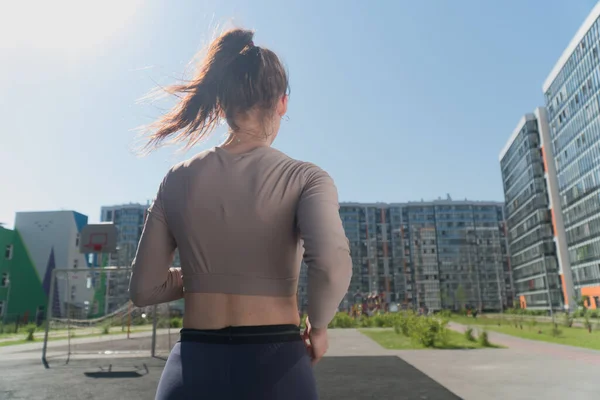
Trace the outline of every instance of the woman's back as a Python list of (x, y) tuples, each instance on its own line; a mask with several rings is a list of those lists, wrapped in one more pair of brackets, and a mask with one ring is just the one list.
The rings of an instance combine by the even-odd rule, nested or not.
[[(194, 80), (169, 88), (182, 95), (180, 103), (158, 122), (149, 142), (150, 148), (171, 137), (176, 141), (185, 141), (191, 146), (211, 133), (221, 119), (225, 118), (230, 128), (228, 139), (221, 146), (202, 153), (172, 168), (162, 181), (155, 200), (149, 209), (133, 267), (130, 288), (131, 300), (140, 307), (185, 298), (184, 329), (168, 360), (159, 385), (156, 399), (195, 398), (201, 392), (206, 398), (316, 399), (316, 387), (307, 352), (300, 334), (296, 293), (302, 257), (308, 266), (308, 316), (306, 336), (312, 363), (318, 362), (328, 348), (326, 329), (348, 289), (352, 270), (349, 247), (339, 214), (337, 190), (329, 175), (314, 165), (292, 159), (271, 147), (287, 109), (288, 75), (273, 51), (253, 45), (253, 32), (234, 29), (213, 40)], [(176, 249), (180, 255), (182, 269), (170, 268)], [(234, 364), (244, 366), (238, 373), (232, 373)]]
[[(298, 323), (296, 295), (300, 265), (303, 254), (302, 241), (307, 249), (307, 260), (318, 259), (327, 276), (339, 275), (339, 287), (343, 292), (347, 287), (348, 244), (337, 211), (339, 207), (336, 188), (327, 174), (316, 166), (295, 160), (270, 147), (258, 147), (239, 155), (217, 147), (176, 166), (165, 177), (149, 214), (165, 226), (141, 241), (136, 262), (147, 267), (134, 273), (133, 286), (134, 300), (139, 304), (155, 304), (166, 294), (156, 291), (164, 270), (160, 253), (166, 243), (175, 243), (179, 251), (186, 299), (185, 328), (208, 329), (252, 324)], [(318, 283), (314, 281), (310, 290), (319, 291)], [(320, 304), (330, 309), (336, 305)]]
[(295, 227), (296, 209), (302, 190), (305, 185), (307, 168), (274, 149), (266, 147), (260, 147), (241, 155), (232, 154), (220, 148), (203, 153), (189, 161), (174, 168), (164, 182), (163, 203), (167, 220), (179, 249), (186, 291), (192, 293), (220, 293), (245, 295), (290, 296), (295, 294), (298, 274), (302, 255), (299, 243), (298, 231)]

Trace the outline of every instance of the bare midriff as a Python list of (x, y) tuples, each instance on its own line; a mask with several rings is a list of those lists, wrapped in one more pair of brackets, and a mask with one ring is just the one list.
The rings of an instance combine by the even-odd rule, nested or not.
[(255, 296), (214, 293), (185, 293), (185, 299), (184, 328), (193, 329), (219, 329), (232, 326), (281, 325), (287, 324), (300, 325), (296, 296), (284, 297)]

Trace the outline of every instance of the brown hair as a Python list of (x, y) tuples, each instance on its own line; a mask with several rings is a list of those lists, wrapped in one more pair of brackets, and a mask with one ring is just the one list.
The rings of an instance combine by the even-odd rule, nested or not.
[(222, 34), (212, 42), (194, 78), (185, 84), (176, 85), (166, 88), (168, 93), (177, 95), (181, 100), (177, 105), (150, 127), (149, 139), (145, 149), (150, 150), (160, 146), (167, 138), (172, 137), (171, 142), (187, 142), (184, 148), (188, 149), (209, 135), (219, 123), (219, 119), (224, 117), (231, 128), (236, 131), (236, 118), (252, 109), (264, 111), (274, 109), (277, 103), (288, 91), (288, 80), (286, 72), (277, 55), (273, 51), (253, 45), (254, 32), (240, 29), (233, 29)]

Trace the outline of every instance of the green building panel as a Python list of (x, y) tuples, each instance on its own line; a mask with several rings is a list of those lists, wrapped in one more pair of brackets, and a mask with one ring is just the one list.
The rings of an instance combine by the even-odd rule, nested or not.
[(22, 323), (35, 322), (39, 323), (44, 318), (47, 305), (47, 297), (44, 291), (41, 280), (18, 231), (0, 227), (0, 302), (2, 306), (0, 322), (11, 323), (18, 321)]

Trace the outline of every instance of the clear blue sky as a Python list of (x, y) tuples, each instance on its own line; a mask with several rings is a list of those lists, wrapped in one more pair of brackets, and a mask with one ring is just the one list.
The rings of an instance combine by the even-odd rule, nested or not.
[(170, 84), (186, 70), (188, 62), (219, 26), (240, 26), (256, 30), (255, 44), (276, 50), (289, 68), (292, 90), (288, 121), (284, 122), (275, 146), (293, 157), (318, 163), (335, 178), (342, 201), (393, 202), (436, 198), (450, 192), (454, 199), (503, 200), (498, 154), (522, 115), (543, 104), (542, 83), (596, 0), (408, 1), (250, 1), (216, 0), (174, 1), (106, 0), (87, 9), (74, 0), (58, 0), (49, 6), (39, 6), (36, 13), (14, 1), (0, 31), (0, 164), (2, 175), (0, 195), (0, 221), (12, 226), (16, 210), (74, 209), (97, 221), (101, 205), (146, 201), (154, 196), (161, 178), (172, 164), (192, 154), (176, 154), (172, 147), (141, 159), (131, 153), (136, 128), (160, 114), (159, 107), (135, 103), (157, 83)]

